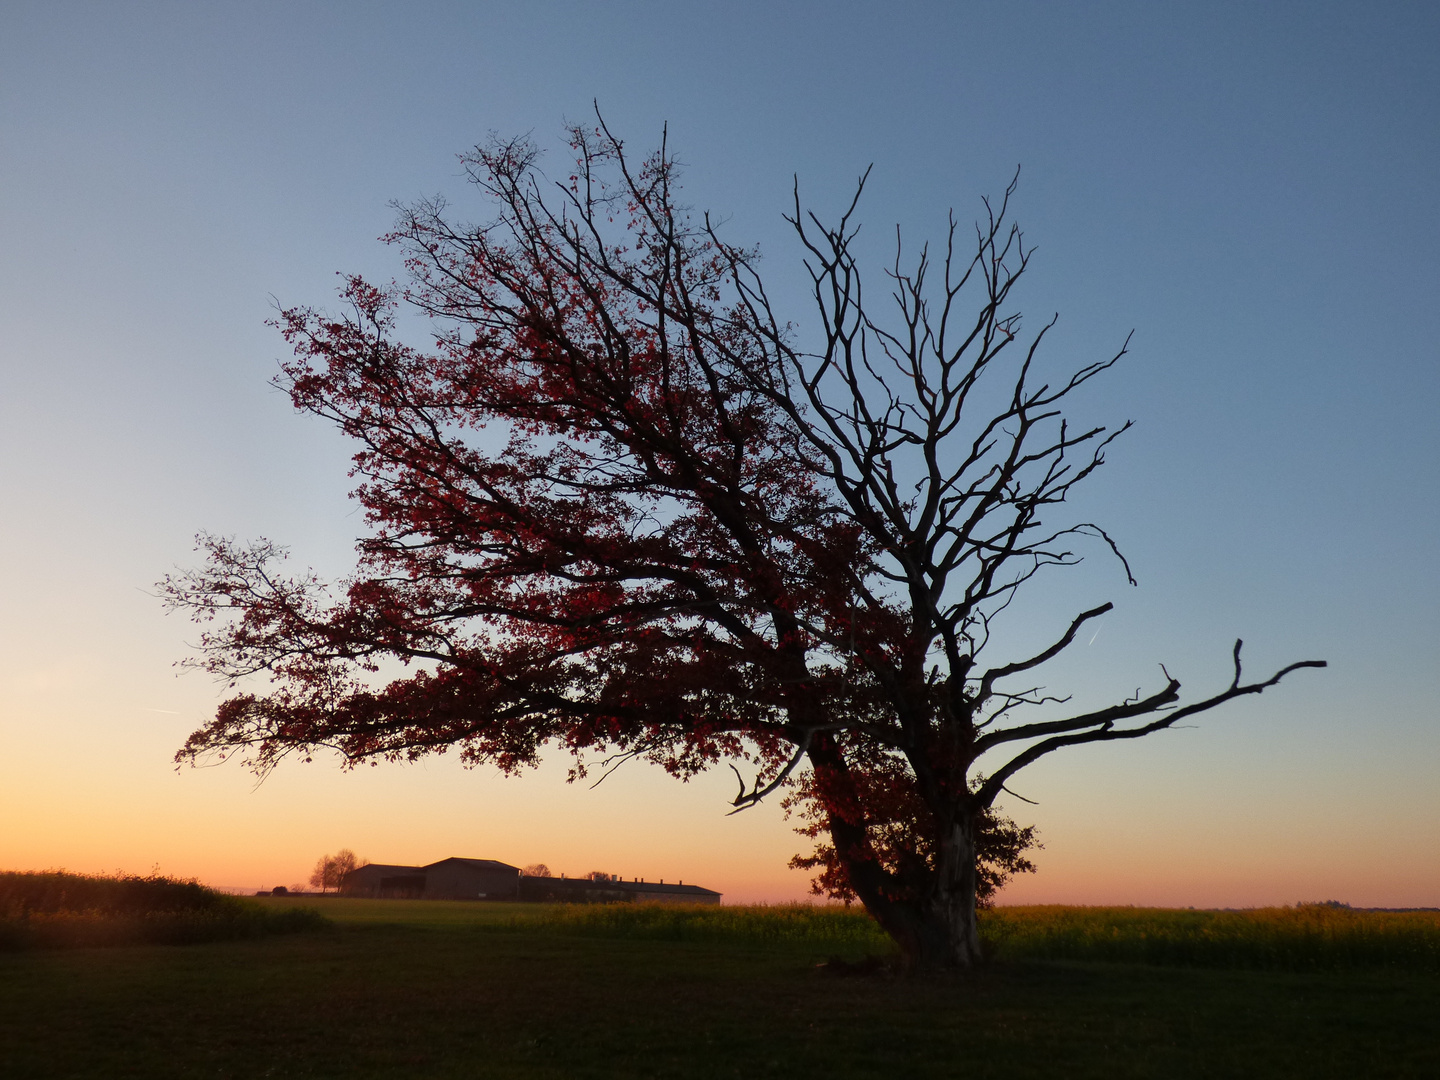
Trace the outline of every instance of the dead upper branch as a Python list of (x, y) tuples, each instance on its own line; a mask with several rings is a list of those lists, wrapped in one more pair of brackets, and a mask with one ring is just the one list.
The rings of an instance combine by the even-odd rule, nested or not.
[[(1224, 690), (1209, 697), (1182, 707), (1170, 708), (1179, 698), (1180, 682), (1171, 677), (1163, 689), (1145, 698), (1066, 720), (1026, 725), (987, 734), (977, 741), (977, 751), (982, 752), (1006, 742), (1051, 736), (1031, 746), (989, 775), (975, 794), (977, 805), (990, 806), (1000, 793), (1006, 781), (1022, 768), (1059, 749), (1088, 743), (1138, 738), (1171, 727), (1182, 719), (1207, 711), (1241, 696), (1260, 693), (1277, 684), (1287, 675), (1299, 669), (1327, 667), (1327, 661), (1311, 660), (1292, 663), (1262, 681), (1242, 685), (1241, 640), (1237, 639), (1233, 652), (1234, 674), (1231, 684)], [(1130, 727), (1115, 727), (1120, 721), (1158, 714), (1155, 718), (1147, 723)]]

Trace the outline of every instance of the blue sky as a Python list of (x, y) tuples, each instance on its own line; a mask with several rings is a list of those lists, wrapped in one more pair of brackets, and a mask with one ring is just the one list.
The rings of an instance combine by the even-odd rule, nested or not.
[(1435, 569), (1440, 508), (1440, 124), (1440, 10), (1427, 4), (266, 4), (40, 4), (0, 4), (0, 470), (0, 865), (162, 869), (227, 884), (289, 883), (323, 852), (346, 844), (379, 861), (424, 861), (456, 853), (703, 881), (737, 898), (797, 896), (805, 882), (782, 867), (798, 844), (774, 807), (724, 819), (724, 777), (683, 787), (637, 769), (592, 792), (564, 787), (562, 761), (518, 782), (438, 763), (343, 774), (327, 763), (285, 769), (259, 788), (237, 769), (174, 773), (168, 757), (218, 700), (220, 688), (171, 668), (193, 634), (147, 594), (202, 529), (279, 540), (325, 573), (343, 572), (359, 521), (346, 497), (346, 447), (267, 386), (284, 346), (265, 324), (276, 303), (328, 303), (340, 270), (397, 276), (397, 254), (375, 241), (393, 220), (389, 202), (442, 192), (474, 215), (455, 155), (491, 133), (533, 135), (562, 169), (561, 123), (587, 117), (594, 99), (633, 147), (650, 147), (666, 122), (694, 203), (726, 217), (731, 238), (761, 244), (768, 281), (803, 329), (803, 275), (782, 219), (794, 175), (819, 212), (838, 208), (867, 164), (875, 166), (860, 215), (879, 255), (898, 223), (913, 240), (936, 235), (951, 207), (966, 221), (1022, 167), (1016, 213), (1039, 254), (1019, 304), (1034, 322), (1061, 313), (1050, 354), (1057, 364), (1093, 360), (1136, 331), (1131, 357), (1075, 406), (1085, 418), (1136, 421), (1076, 507), (1111, 531), (1133, 563), (1138, 590), (1103, 560), (1034, 591), (1014, 624), (1018, 642), (1100, 599), (1118, 602), (1097, 638), (1056, 673), (1055, 686), (1098, 697), (1152, 680), (1160, 661), (1196, 690), (1225, 679), (1231, 642), (1242, 635), (1257, 668), (1315, 656), (1333, 665), (1166, 737), (1049, 760), (1016, 788), (1041, 804), (1011, 808), (1043, 829), (1042, 873), (1013, 889), (1016, 898), (1245, 904), (1332, 896), (1364, 903), (1440, 903), (1440, 590)]

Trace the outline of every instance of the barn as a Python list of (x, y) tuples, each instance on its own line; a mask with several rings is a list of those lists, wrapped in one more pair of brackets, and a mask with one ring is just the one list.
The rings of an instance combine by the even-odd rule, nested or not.
[(389, 864), (368, 864), (348, 873), (341, 885), (342, 894), (356, 897), (394, 899), (519, 899), (520, 868), (492, 860), (451, 857), (431, 864), (416, 866)]
[(426, 880), (424, 899), (481, 899), (514, 900), (519, 898), (520, 869), (494, 860), (451, 857), (423, 867)]
[(425, 892), (426, 880), (425, 867), (370, 863), (355, 869), (346, 874), (340, 886), (342, 894), (366, 898), (409, 899), (420, 898)]

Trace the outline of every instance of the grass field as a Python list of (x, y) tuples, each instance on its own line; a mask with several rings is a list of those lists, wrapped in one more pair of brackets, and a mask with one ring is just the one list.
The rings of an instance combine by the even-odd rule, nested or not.
[[(331, 927), (317, 932), (173, 947), (148, 945), (0, 954), (0, 1075), (7, 1077), (752, 1077), (1440, 1077), (1440, 976), (1432, 969), (1367, 961), (1348, 970), (1245, 970), (1005, 957), (965, 978), (839, 977), (816, 965), (834, 955), (856, 959), (883, 945), (859, 913), (809, 910), (544, 908), (530, 905), (337, 900), (259, 902), (274, 912), (309, 903), (330, 918)], [(1092, 929), (1136, 914), (1129, 909), (1081, 910), (1074, 920)], [(1042, 909), (1009, 909), (996, 914), (1012, 920)]]

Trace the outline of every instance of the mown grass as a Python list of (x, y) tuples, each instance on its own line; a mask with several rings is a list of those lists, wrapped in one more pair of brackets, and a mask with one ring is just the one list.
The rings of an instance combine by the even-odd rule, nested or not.
[[(827, 910), (637, 909), (629, 925), (600, 909), (553, 909), (516, 905), (332, 900), (320, 906), (332, 917), (332, 932), (198, 944), (185, 950), (142, 946), (0, 954), (0, 1076), (21, 1078), (188, 1077), (463, 1078), (660, 1077), (995, 1078), (1432, 1077), (1440, 1074), (1440, 979), (1432, 972), (1390, 968), (1340, 971), (1215, 970), (1112, 963), (1004, 959), (957, 978), (836, 977), (816, 964), (839, 949), (815, 924), (858, 914)], [(279, 912), (305, 901), (274, 899), (258, 903)]]
[(58, 871), (39, 872), (0, 872), (0, 950), (71, 948), (141, 944), (183, 944), (318, 929), (329, 924), (318, 912), (300, 908), (273, 910), (251, 901), (219, 893), (193, 881), (181, 881), (157, 875), (81, 875)]

